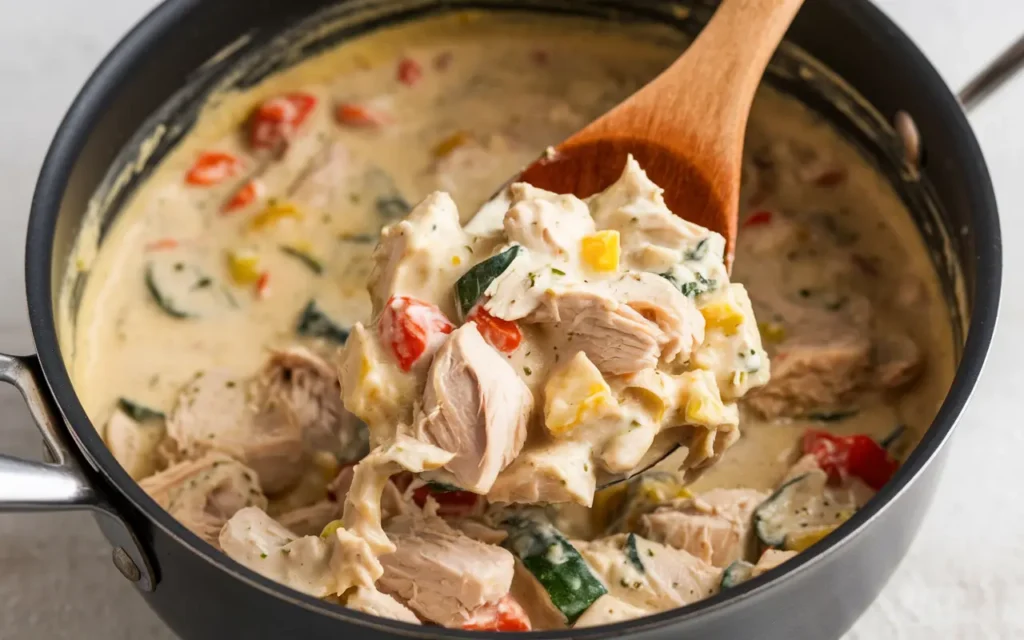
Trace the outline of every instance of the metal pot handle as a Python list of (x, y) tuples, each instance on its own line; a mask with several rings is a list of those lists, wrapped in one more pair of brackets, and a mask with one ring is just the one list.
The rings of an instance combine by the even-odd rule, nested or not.
[(1022, 36), (996, 59), (974, 77), (959, 93), (959, 98), (966, 111), (972, 111), (1013, 76), (1024, 67), (1024, 36)]
[(51, 462), (30, 461), (0, 454), (0, 512), (17, 512), (71, 510), (92, 510), (101, 529), (114, 544), (113, 561), (120, 572), (144, 591), (151, 591), (157, 586), (153, 566), (138, 539), (101, 489), (97, 474), (84, 464), (47, 387), (38, 359), (34, 356), (11, 356), (0, 353), (0, 380), (17, 388), (24, 398), (33, 419), (41, 433)]

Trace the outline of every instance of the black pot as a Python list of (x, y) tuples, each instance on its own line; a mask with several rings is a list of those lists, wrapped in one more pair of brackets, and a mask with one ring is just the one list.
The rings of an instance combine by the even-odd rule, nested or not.
[[(189, 127), (199, 101), (229, 67), (243, 66), (237, 84), (251, 83), (284, 65), (280, 43), (269, 38), (334, 3), (329, 0), (251, 0), (243, 4), (226, 0), (167, 0), (119, 44), (87, 83), (58, 130), (40, 176), (31, 213), (26, 251), (27, 295), (37, 357), (0, 357), (0, 378), (21, 389), (46, 440), (54, 465), (0, 457), (0, 510), (91, 508), (114, 548), (114, 562), (167, 624), (184, 638), (299, 638), (472, 637), (480, 634), (403, 625), (329, 605), (262, 578), (207, 545), (158, 507), (117, 464), (82, 408), (70, 380), (56, 332), (60, 287), (76, 234), (94, 192), (115, 194), (104, 216), (107, 224), (145, 171), (114, 192), (112, 176), (135, 158), (136, 144), (158, 124), (173, 124), (146, 166), (156, 163)], [(880, 591), (909, 546), (929, 504), (945, 457), (944, 446), (978, 379), (994, 329), (1000, 289), (1001, 247), (996, 205), (984, 160), (959, 104), (927, 60), (888, 19), (866, 0), (810, 0), (789, 32), (789, 40), (835, 71), (874, 107), (857, 106), (860, 117), (852, 119), (835, 103), (854, 94), (787, 44), (776, 58), (768, 80), (805, 101), (842, 129), (888, 174), (912, 211), (945, 286), (960, 358), (955, 380), (931, 428), (893, 480), (839, 532), (774, 572), (687, 608), (608, 627), (567, 632), (536, 632), (537, 638), (670, 638), (787, 640), (836, 638), (849, 628)], [(373, 26), (460, 6), (499, 7), (660, 21), (695, 32), (709, 9), (698, 3), (689, 19), (671, 10), (675, 3), (646, 0), (472, 0), (372, 2), (353, 0), (328, 10), (353, 22), (324, 39), (306, 43), (307, 54)], [(912, 115), (924, 143), (925, 158), (918, 181), (905, 165), (900, 139), (887, 124), (900, 109)], [(212, 62), (213, 56), (233, 41), (236, 46)]]

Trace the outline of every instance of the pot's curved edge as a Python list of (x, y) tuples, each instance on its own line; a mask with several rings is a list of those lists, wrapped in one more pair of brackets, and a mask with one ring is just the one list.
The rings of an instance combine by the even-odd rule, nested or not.
[[(333, 607), (279, 586), (228, 559), (187, 530), (152, 501), (112, 458), (77, 398), (59, 349), (51, 294), (53, 278), (53, 231), (59, 215), (63, 189), (52, 188), (65, 183), (84, 143), (84, 134), (104, 105), (106, 96), (137, 58), (157, 36), (182, 20), (202, 0), (166, 0), (136, 25), (105, 58), (77, 96), (60, 125), (44, 161), (32, 201), (26, 245), (26, 291), (31, 325), (45, 378), (87, 462), (148, 521), (199, 556), (250, 585), (295, 604), (341, 620), (404, 635), (417, 632), (415, 627), (394, 623), (378, 623), (378, 619)], [(949, 92), (938, 73), (905, 34), (867, 0), (832, 2), (835, 10), (879, 30), (924, 73), (922, 82), (940, 89), (944, 99), (935, 105), (956, 118), (961, 126), (953, 133), (955, 145), (979, 161), (965, 178), (981, 186), (979, 210), (987, 213), (976, 220), (975, 286), (970, 325), (963, 356), (947, 397), (928, 432), (895, 477), (864, 510), (843, 526), (847, 534), (834, 536), (789, 563), (782, 574), (762, 576), (728, 593), (710, 598), (684, 609), (665, 612), (642, 620), (589, 630), (528, 634), (533, 637), (576, 638), (614, 637), (626, 632), (642, 632), (716, 612), (737, 600), (755, 597), (836, 551), (886, 509), (929, 464), (946, 441), (973, 392), (993, 336), (999, 306), (1002, 265), (1001, 235), (994, 192), (978, 143), (954, 96)], [(476, 634), (452, 632), (451, 637), (472, 637)]]

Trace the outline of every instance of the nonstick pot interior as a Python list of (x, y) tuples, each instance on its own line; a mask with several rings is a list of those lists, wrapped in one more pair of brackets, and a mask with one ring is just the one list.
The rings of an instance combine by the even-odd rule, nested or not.
[[(74, 394), (56, 332), (57, 313), (75, 314), (76, 295), (61, 310), (61, 291), (67, 286), (80, 293), (88, 273), (64, 281), (75, 239), (91, 202), (105, 230), (135, 188), (187, 132), (205, 96), (234, 71), (231, 82), (242, 88), (295, 62), (294, 50), (306, 56), (372, 28), (441, 11), (476, 8), (586, 15), (624, 21), (658, 21), (695, 34), (714, 4), (618, 0), (416, 0), (331, 2), (256, 0), (240, 5), (228, 0), (168, 0), (133, 31), (102, 65), (76, 101), (56, 137), (41, 174), (30, 221), (26, 265), (30, 314), (43, 371), (75, 438), (115, 503), (151, 550), (157, 567), (158, 588), (146, 597), (171, 626), (187, 637), (212, 637), (247, 628), (257, 634), (303, 629), (303, 638), (337, 637), (339, 619), (361, 626), (351, 633), (422, 632), (333, 607), (288, 591), (240, 567), (198, 539), (156, 506), (120, 468), (100, 439)], [(745, 631), (769, 620), (773, 625), (750, 638), (833, 637), (845, 629), (874, 597), (909, 544), (932, 493), (937, 466), (932, 463), (967, 400), (987, 351), (998, 303), (1001, 254), (995, 203), (982, 156), (956, 101), (918, 50), (866, 0), (811, 0), (803, 9), (770, 71), (770, 82), (809, 104), (847, 134), (886, 173), (911, 210), (943, 282), (961, 358), (955, 382), (933, 426), (891, 484), (839, 532), (772, 575), (754, 581), (687, 609), (601, 630), (574, 631), (572, 637), (619, 635), (626, 629), (658, 638), (699, 631), (702, 638), (748, 637)], [(919, 174), (906, 169), (899, 139), (888, 124), (899, 109), (911, 114), (923, 138), (926, 160)], [(124, 181), (123, 168), (137, 161), (139, 144), (161, 126), (165, 133), (140, 170)], [(787, 617), (777, 603), (799, 599), (816, 609), (813, 628)], [(310, 38), (309, 17), (319, 10), (318, 25), (336, 19), (339, 28)], [(844, 589), (843, 598), (825, 598), (828, 589)]]

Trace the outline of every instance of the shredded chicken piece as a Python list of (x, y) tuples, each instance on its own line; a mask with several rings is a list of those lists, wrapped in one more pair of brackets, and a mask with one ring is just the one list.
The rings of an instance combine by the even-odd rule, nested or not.
[(209, 453), (199, 459), (184, 461), (141, 481), (140, 486), (162, 507), (189, 529), (208, 542), (216, 546), (221, 529), (236, 512), (247, 507), (266, 508), (267, 504), (255, 472), (226, 455), (218, 453)]

